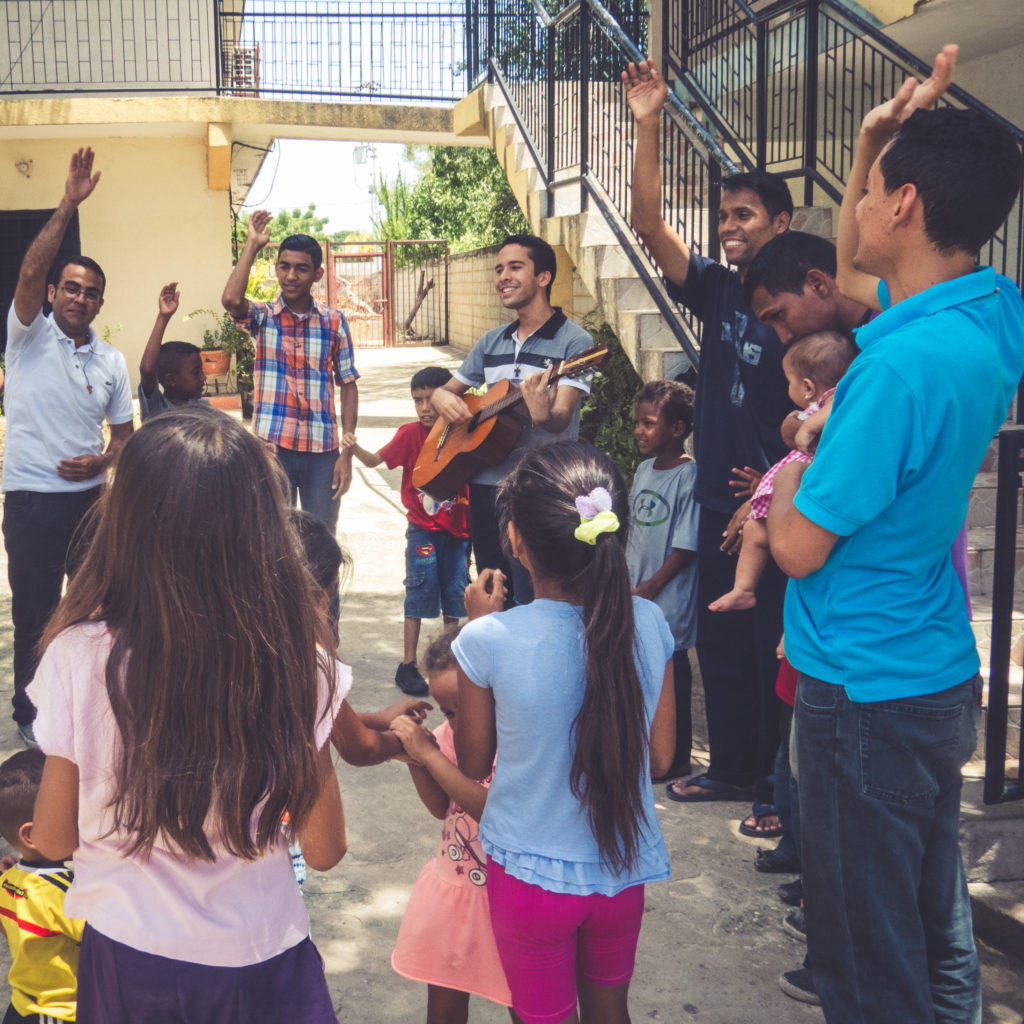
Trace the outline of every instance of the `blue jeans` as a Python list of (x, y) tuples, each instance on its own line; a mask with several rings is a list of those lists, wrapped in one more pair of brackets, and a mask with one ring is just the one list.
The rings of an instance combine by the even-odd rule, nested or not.
[(817, 989), (828, 1024), (981, 1024), (980, 972), (973, 935), (971, 911), (958, 842), (962, 766), (974, 751), (980, 715), (980, 676), (942, 692), (912, 698), (860, 704), (850, 701), (843, 687), (800, 675), (795, 720), (803, 879), (808, 945)]
[(468, 583), (469, 538), (457, 538), (447, 531), (428, 531), (410, 523), (407, 528), (406, 567), (404, 617), (418, 619), (434, 619), (441, 613), (447, 618), (457, 619), (465, 617), (464, 593)]
[(302, 508), (316, 516), (328, 526), (332, 532), (336, 532), (340, 505), (340, 501), (332, 498), (332, 481), (335, 464), (339, 454), (337, 449), (324, 452), (308, 452), (296, 451), (277, 446), (278, 458), (287, 475), (290, 486), (290, 499), (293, 506), (300, 502)]

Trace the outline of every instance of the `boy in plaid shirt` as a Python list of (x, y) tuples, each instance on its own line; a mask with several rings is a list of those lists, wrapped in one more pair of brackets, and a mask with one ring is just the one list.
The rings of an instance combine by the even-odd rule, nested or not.
[[(343, 313), (314, 301), (310, 290), (324, 275), (320, 243), (308, 235), (291, 235), (280, 244), (275, 268), (281, 291), (272, 303), (251, 302), (244, 296), (249, 274), (258, 252), (270, 241), (269, 211), (255, 211), (250, 218), (245, 246), (225, 287), (221, 301), (236, 323), (253, 337), (256, 345), (253, 431), (274, 446), (291, 483), (292, 499), (336, 530), (340, 499), (351, 484), (352, 453), (339, 451), (341, 432), (355, 431), (358, 408), (357, 373), (354, 366), (351, 337)], [(334, 401), (334, 383), (340, 387), (342, 431), (338, 430)]]

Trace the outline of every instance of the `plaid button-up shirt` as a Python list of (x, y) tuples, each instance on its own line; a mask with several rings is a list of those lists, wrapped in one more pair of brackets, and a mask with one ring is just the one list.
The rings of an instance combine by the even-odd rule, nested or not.
[(238, 325), (253, 337), (256, 345), (254, 376), (254, 431), (258, 436), (283, 448), (306, 452), (323, 452), (338, 448), (340, 443), (334, 401), (334, 382), (345, 384), (359, 379), (353, 363), (353, 348), (346, 320), (340, 311), (313, 302), (309, 314), (295, 314), (279, 297), (272, 303), (250, 302), (249, 316), (235, 320)]

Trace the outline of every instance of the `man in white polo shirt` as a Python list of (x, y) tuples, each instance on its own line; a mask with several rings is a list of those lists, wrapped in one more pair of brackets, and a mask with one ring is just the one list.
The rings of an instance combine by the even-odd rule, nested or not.
[[(105, 278), (98, 264), (86, 257), (72, 257), (57, 264), (47, 278), (68, 225), (78, 206), (91, 194), (101, 175), (92, 173), (93, 153), (88, 147), (73, 154), (61, 204), (31, 244), (23, 261), (7, 327), (5, 411), (7, 423), (2, 482), (4, 497), (3, 532), (7, 554), (14, 630), (14, 718), (23, 741), (33, 746), (35, 709), (24, 692), (36, 668), (36, 647), (44, 625), (58, 603), (69, 560), (69, 545), (77, 526), (99, 494), (105, 470), (132, 431), (132, 395), (125, 359), (116, 349), (100, 340), (90, 326), (102, 306)], [(104, 419), (110, 424), (110, 440), (104, 452), (102, 430)], [(42, 311), (45, 298), (52, 304), (52, 315), (45, 317)]]

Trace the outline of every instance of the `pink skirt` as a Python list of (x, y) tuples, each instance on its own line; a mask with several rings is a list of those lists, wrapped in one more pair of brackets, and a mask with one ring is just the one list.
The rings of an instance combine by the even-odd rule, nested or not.
[(391, 963), (396, 972), (411, 979), (480, 996), (505, 1006), (511, 1006), (511, 997), (497, 950), (492, 929), (486, 886), (476, 881), (477, 871), (460, 876), (458, 882), (448, 881), (440, 867), (438, 857), (424, 865), (417, 879), (401, 924)]

